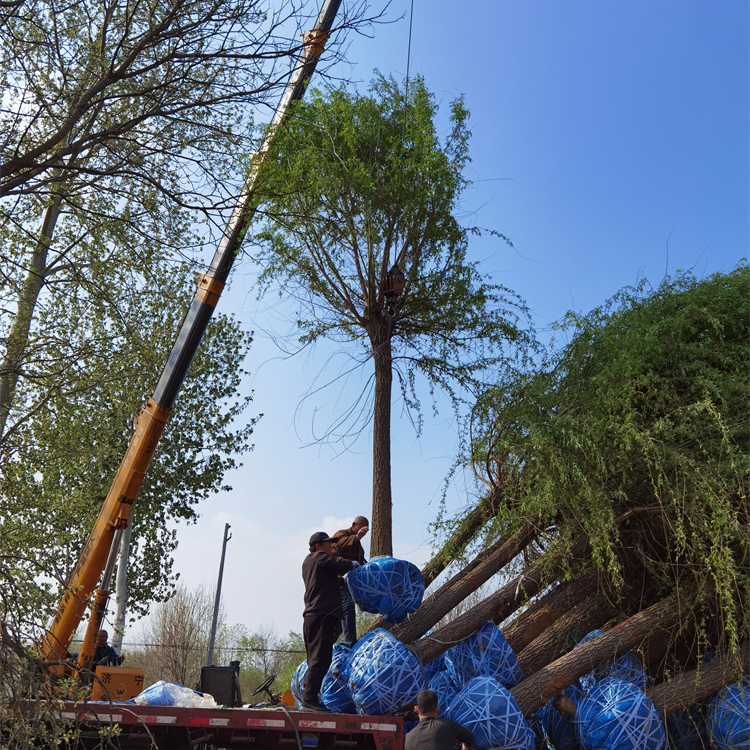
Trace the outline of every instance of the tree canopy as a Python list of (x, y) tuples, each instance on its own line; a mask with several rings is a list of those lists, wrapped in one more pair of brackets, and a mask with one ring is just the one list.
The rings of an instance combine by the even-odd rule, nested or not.
[[(419, 378), (447, 393), (457, 407), (463, 394), (472, 392), (487, 372), (495, 372), (522, 354), (530, 342), (523, 302), (510, 290), (489, 280), (468, 254), (470, 237), (479, 230), (460, 222), (462, 196), (469, 184), (464, 172), (469, 160), (468, 113), (460, 97), (450, 105), (449, 133), (441, 140), (437, 130), (438, 106), (421, 79), (412, 82), (408, 93), (393, 80), (378, 76), (364, 95), (341, 88), (313, 92), (276, 134), (257, 184), (262, 220), (255, 226), (256, 257), (263, 270), (260, 280), (262, 292), (274, 287), (302, 304), (298, 325), (303, 346), (324, 338), (350, 345), (355, 364), (373, 368), (365, 392), (348, 414), (358, 416), (347, 426), (355, 433), (373, 418), (373, 467), (372, 554), (391, 553), (390, 421), (392, 377), (395, 372), (405, 404), (419, 418)], [(398, 271), (404, 274), (402, 293), (398, 294)], [(332, 429), (342, 428), (344, 438), (353, 435), (339, 424)]]
[[(565, 576), (574, 577), (592, 565), (606, 572), (617, 586), (631, 581), (641, 567), (650, 590), (641, 592), (641, 605), (675, 592), (697, 602), (694, 612), (701, 649), (733, 650), (750, 629), (750, 505), (748, 501), (748, 467), (750, 396), (750, 268), (743, 264), (731, 272), (699, 280), (685, 273), (649, 291), (645, 286), (624, 289), (603, 306), (586, 315), (569, 313), (558, 329), (571, 340), (535, 371), (502, 382), (484, 394), (473, 414), (473, 463), (478, 476), (503, 494), (500, 515), (504, 522), (532, 518), (563, 558), (575, 537), (589, 538), (592, 552), (566, 568)], [(622, 568), (624, 558), (634, 563), (627, 571)]]

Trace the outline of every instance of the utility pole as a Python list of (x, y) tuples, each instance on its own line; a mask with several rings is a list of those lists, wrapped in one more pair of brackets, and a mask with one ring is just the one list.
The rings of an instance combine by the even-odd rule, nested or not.
[(226, 545), (231, 537), (229, 530), (231, 528), (230, 524), (225, 524), (221, 558), (218, 577), (215, 600), (214, 610), (206, 666), (208, 667), (212, 666), (213, 658), (213, 653), (217, 627), (224, 565), (226, 549)]

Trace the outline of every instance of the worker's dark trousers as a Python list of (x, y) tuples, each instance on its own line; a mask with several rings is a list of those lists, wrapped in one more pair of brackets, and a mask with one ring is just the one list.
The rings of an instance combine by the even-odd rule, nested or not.
[(354, 600), (345, 584), (341, 589), (341, 594), (343, 614), (341, 622), (343, 631), (344, 641), (349, 647), (353, 647), (357, 640), (356, 627), (356, 610)]
[(308, 664), (303, 695), (303, 704), (314, 704), (319, 702), (318, 694), (325, 676), (330, 666), (332, 659), (333, 646), (341, 632), (341, 622), (338, 616), (330, 616), (308, 615), (304, 617), (303, 632)]

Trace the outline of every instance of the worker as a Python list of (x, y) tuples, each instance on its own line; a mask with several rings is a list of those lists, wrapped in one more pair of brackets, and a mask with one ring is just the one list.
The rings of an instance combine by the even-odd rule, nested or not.
[(119, 655), (108, 643), (108, 632), (102, 629), (98, 631), (96, 641), (96, 648), (93, 663), (94, 667), (99, 666), (118, 666), (124, 661), (124, 657)]
[[(366, 562), (364, 550), (360, 540), (369, 532), (369, 520), (363, 516), (357, 516), (349, 528), (337, 531), (334, 537), (336, 541), (337, 555), (346, 559), (354, 561), (360, 565)], [(342, 625), (344, 641), (349, 647), (353, 647), (357, 640), (356, 613), (355, 604), (346, 582), (342, 575), (340, 579), (342, 606)]]
[(431, 690), (427, 689), (420, 692), (417, 697), (417, 702), (414, 709), (419, 718), (419, 723), (405, 736), (405, 750), (455, 750), (461, 742), (461, 750), (470, 750), (474, 744), (474, 738), (471, 731), (454, 721), (438, 717), (440, 709), (436, 694)]
[(342, 601), (340, 591), (339, 576), (357, 567), (358, 562), (337, 557), (334, 540), (324, 532), (316, 532), (309, 539), (309, 553), (302, 564), (302, 575), (305, 586), (303, 621), (303, 634), (308, 664), (303, 693), (302, 710), (311, 711), (328, 711), (318, 700), (318, 695), (324, 678), (331, 664), (333, 646), (341, 632)]

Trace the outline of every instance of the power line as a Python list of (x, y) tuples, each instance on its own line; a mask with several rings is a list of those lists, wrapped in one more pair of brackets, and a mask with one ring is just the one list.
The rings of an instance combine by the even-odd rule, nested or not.
[[(233, 652), (251, 652), (274, 653), (305, 654), (306, 650), (292, 649), (258, 648), (234, 646), (218, 647), (217, 645), (214, 650), (228, 651)], [(206, 646), (186, 646), (183, 644), (167, 644), (147, 643), (123, 642), (122, 649), (138, 647), (147, 648), (170, 648), (191, 651), (204, 651)], [(82, 639), (73, 639), (72, 643), (82, 643)]]

